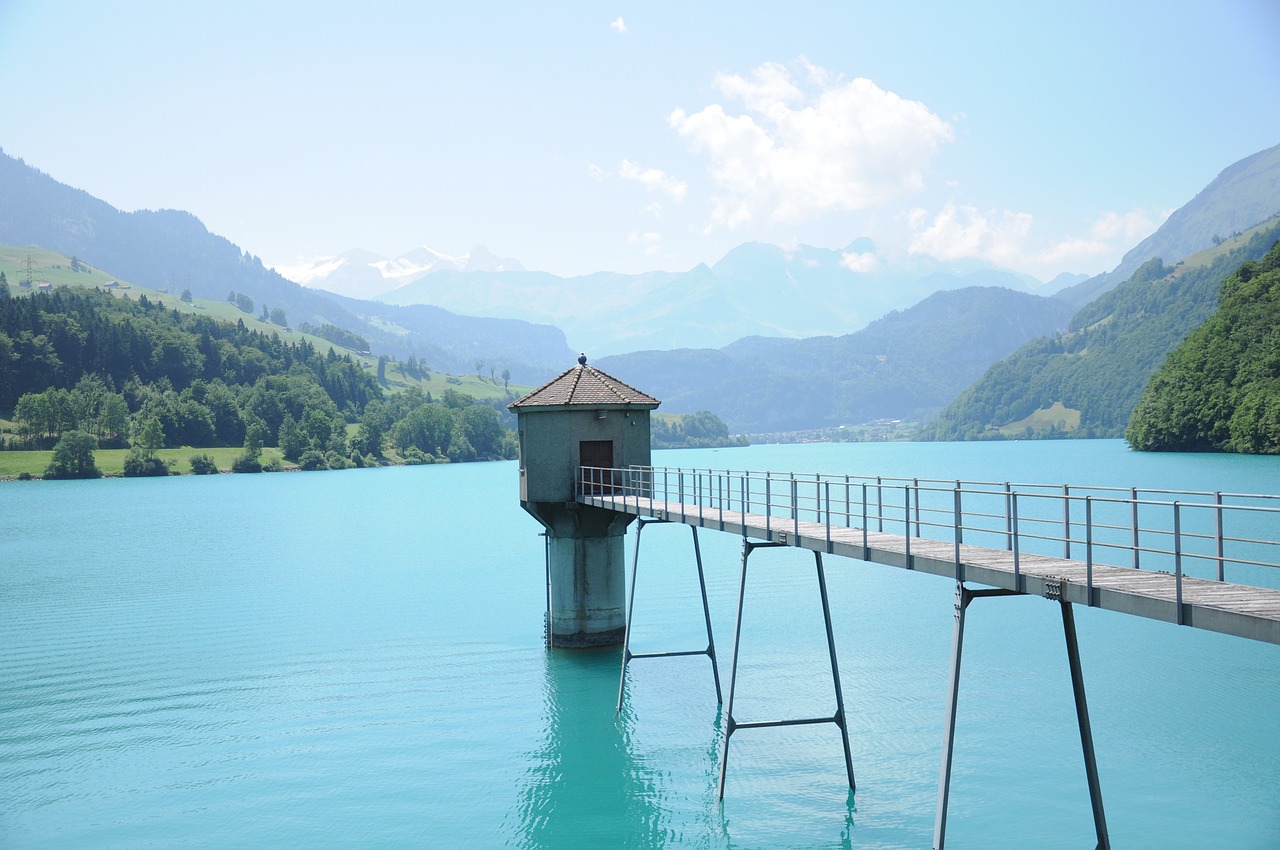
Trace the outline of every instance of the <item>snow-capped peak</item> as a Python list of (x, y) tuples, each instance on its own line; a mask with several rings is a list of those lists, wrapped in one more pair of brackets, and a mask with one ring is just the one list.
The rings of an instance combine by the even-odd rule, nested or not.
[(399, 288), (426, 275), (440, 271), (484, 272), (523, 271), (523, 267), (517, 260), (498, 257), (480, 244), (461, 256), (450, 256), (426, 246), (415, 248), (393, 259), (388, 259), (364, 250), (356, 249), (336, 256), (316, 258), (310, 261), (300, 260), (293, 264), (276, 266), (276, 271), (286, 278), (305, 285), (356, 297), (372, 297)]

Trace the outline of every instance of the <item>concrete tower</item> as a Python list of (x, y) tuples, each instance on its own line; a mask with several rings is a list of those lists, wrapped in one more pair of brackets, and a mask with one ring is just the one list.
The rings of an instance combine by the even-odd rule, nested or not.
[(586, 356), (578, 357), (579, 364), (509, 405), (518, 418), (520, 493), (521, 505), (546, 528), (550, 593), (550, 641), (558, 647), (588, 647), (622, 643), (625, 629), (624, 534), (632, 517), (576, 502), (576, 489), (582, 467), (609, 468), (650, 465), (650, 412), (661, 402), (586, 364)]

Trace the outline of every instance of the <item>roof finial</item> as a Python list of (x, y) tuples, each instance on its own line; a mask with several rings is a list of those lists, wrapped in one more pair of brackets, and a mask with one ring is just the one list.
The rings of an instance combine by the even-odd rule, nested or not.
[(578, 357), (578, 362), (580, 366), (585, 366), (587, 362), (587, 358), (585, 353), (580, 353)]

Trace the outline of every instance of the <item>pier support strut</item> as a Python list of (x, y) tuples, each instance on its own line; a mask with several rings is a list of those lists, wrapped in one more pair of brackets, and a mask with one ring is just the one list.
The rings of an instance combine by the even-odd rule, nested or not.
[(840, 729), (848, 781), (851, 791), (856, 789), (843, 697), (830, 614), (830, 609), (821, 552), (814, 551), (815, 560), (837, 710), (833, 716), (825, 717), (769, 721), (737, 722), (733, 715), (733, 708), (736, 685), (736, 675), (741, 643), (741, 630), (748, 558), (756, 548), (771, 548), (787, 545), (779, 542), (750, 542), (744, 538), (738, 601), (726, 718), (726, 729), (719, 774), (718, 798), (723, 800), (725, 787), (730, 742), (733, 734), (740, 729), (777, 727), (833, 723)]
[(617, 707), (617, 711), (621, 712), (628, 664), (631, 660), (641, 658), (656, 658), (707, 655), (711, 662), (717, 704), (723, 703), (704, 575), (697, 530), (697, 526), (691, 526), (693, 545), (707, 636), (707, 647), (702, 650), (644, 653), (631, 653), (630, 642), (640, 549), (640, 539), (646, 525), (667, 521), (641, 517), (638, 521), (633, 555), (631, 581), (628, 598), (621, 670)]
[[(967, 606), (974, 598), (1018, 595), (1016, 591), (997, 589), (970, 590), (957, 581), (952, 654), (947, 695), (947, 715), (940, 772), (933, 845), (934, 850), (944, 850), (947, 812), (948, 808), (965, 617)], [(1075, 704), (1097, 841), (1096, 850), (1111, 850), (1107, 829), (1079, 655), (1073, 609), (1065, 597), (1060, 597), (1065, 639)]]

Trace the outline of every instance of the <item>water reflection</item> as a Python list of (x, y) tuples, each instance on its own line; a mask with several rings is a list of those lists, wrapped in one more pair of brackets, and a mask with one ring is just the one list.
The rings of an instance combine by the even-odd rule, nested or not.
[(626, 704), (620, 714), (614, 714), (621, 653), (616, 649), (546, 652), (544, 693), (546, 726), (539, 749), (526, 757), (529, 762), (518, 802), (520, 848), (548, 848), (655, 847), (670, 844), (673, 838), (665, 827), (656, 772), (633, 754), (629, 738), (632, 717)]

